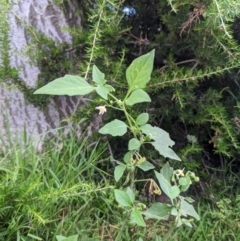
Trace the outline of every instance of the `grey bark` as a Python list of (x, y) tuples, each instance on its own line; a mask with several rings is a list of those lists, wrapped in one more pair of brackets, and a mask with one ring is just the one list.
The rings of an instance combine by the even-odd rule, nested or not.
[[(22, 53), (31, 42), (31, 38), (26, 32), (25, 26), (29, 25), (35, 27), (37, 30), (51, 38), (57, 43), (66, 42), (71, 44), (72, 38), (70, 34), (64, 29), (64, 26), (70, 26), (73, 22), (80, 27), (81, 21), (80, 17), (73, 17), (71, 13), (75, 8), (75, 4), (72, 0), (69, 6), (68, 16), (64, 15), (63, 11), (50, 0), (22, 0), (13, 2), (9, 15), (9, 19), (10, 61), (10, 65), (18, 69), (19, 77), (27, 86), (32, 87), (36, 86), (40, 69), (31, 62), (30, 58)], [(25, 129), (27, 134), (32, 139), (35, 146), (41, 151), (43, 138), (47, 136), (55, 135), (57, 131), (56, 128), (61, 124), (61, 119), (72, 114), (76, 110), (79, 97), (55, 97), (51, 99), (49, 104), (45, 110), (41, 111), (38, 107), (26, 102), (23, 93), (14, 85), (10, 86), (0, 83), (0, 137), (2, 147), (9, 143), (9, 136), (13, 140), (21, 141)], [(76, 131), (81, 132), (79, 128)], [(69, 131), (68, 127), (65, 132)]]

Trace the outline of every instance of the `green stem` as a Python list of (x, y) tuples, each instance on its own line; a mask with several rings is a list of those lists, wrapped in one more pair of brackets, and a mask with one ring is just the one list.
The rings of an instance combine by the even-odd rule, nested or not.
[(109, 97), (110, 96), (115, 100), (117, 104), (124, 113), (126, 117), (127, 121), (131, 131), (136, 139), (136, 135), (133, 132), (133, 126), (134, 128), (133, 122), (134, 124), (134, 119), (130, 116), (132, 115), (129, 115), (125, 107), (124, 102), (119, 103), (120, 101), (119, 99), (118, 99), (113, 95), (109, 93)]
[(135, 182), (135, 171), (131, 173), (130, 174), (130, 188), (133, 190), (135, 190), (134, 186)]

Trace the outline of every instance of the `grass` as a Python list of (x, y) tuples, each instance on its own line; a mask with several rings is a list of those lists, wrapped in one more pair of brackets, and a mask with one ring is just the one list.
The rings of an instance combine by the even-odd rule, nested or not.
[[(69, 236), (78, 234), (79, 240), (86, 241), (115, 240), (160, 241), (167, 229), (167, 223), (147, 221), (147, 228), (135, 227), (124, 227), (123, 212), (114, 200), (113, 191), (114, 187), (113, 176), (113, 168), (109, 163), (108, 159), (104, 158), (107, 154), (103, 144), (90, 145), (89, 138), (77, 139), (72, 132), (68, 138), (62, 138), (45, 148), (45, 153), (37, 154), (30, 143), (24, 149), (13, 145), (0, 159), (0, 240), (11, 241), (27, 241), (36, 240), (55, 241), (58, 235)], [(218, 201), (208, 200), (199, 200), (198, 205), (198, 211), (202, 220), (193, 224), (193, 228), (181, 227), (175, 230), (169, 241), (216, 241), (235, 241), (240, 240), (240, 194), (235, 190), (229, 189), (226, 178), (224, 184), (226, 190), (222, 195), (217, 197)], [(239, 183), (235, 176), (233, 181)], [(233, 175), (228, 178), (232, 180)]]

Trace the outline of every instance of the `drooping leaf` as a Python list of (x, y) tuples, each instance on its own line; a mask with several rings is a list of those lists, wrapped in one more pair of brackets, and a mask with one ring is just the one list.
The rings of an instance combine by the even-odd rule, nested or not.
[(129, 151), (134, 150), (140, 149), (139, 148), (141, 145), (141, 143), (138, 139), (134, 138), (133, 138), (129, 141), (128, 146), (128, 150), (131, 150)]
[(71, 96), (78, 95), (85, 95), (90, 93), (94, 91), (94, 87), (89, 84), (86, 80), (78, 76), (68, 75), (63, 76), (65, 77), (58, 78), (52, 81), (46, 85), (35, 91), (34, 94), (40, 94), (59, 95), (67, 95)]
[(162, 129), (158, 127), (154, 127), (149, 124), (146, 124), (140, 127), (140, 128), (142, 132), (150, 137), (150, 138), (155, 141), (151, 143), (158, 152), (165, 157), (171, 158), (172, 159), (181, 161), (181, 160), (170, 147), (172, 147), (175, 143), (175, 142), (171, 140), (168, 133)]
[(120, 164), (116, 166), (114, 170), (114, 177), (116, 182), (118, 182), (122, 176), (126, 168), (126, 165), (122, 164)]
[(125, 102), (127, 106), (128, 105), (131, 106), (138, 103), (147, 102), (151, 102), (151, 100), (149, 96), (145, 91), (141, 89), (138, 89), (133, 91)]
[(171, 195), (171, 185), (168, 181), (162, 174), (155, 171), (153, 172), (155, 173), (157, 180), (158, 178), (158, 181), (163, 192), (172, 200)]
[(170, 184), (170, 182), (171, 178), (173, 174), (173, 169), (169, 164), (169, 162), (167, 162), (161, 169), (160, 173), (161, 171), (161, 173)]
[(171, 212), (172, 207), (166, 204), (162, 203), (154, 203), (149, 209), (141, 213), (148, 219), (166, 220), (168, 219)]
[(97, 67), (97, 66), (94, 65), (93, 68), (92, 76), (92, 80), (96, 83), (102, 86), (106, 83), (105, 76), (105, 74), (100, 71)]
[(151, 163), (147, 161), (144, 161), (136, 165), (138, 167), (142, 170), (145, 171), (147, 171), (155, 168), (155, 166), (151, 164)]
[(99, 133), (104, 134), (109, 134), (113, 136), (120, 136), (124, 135), (127, 131), (127, 126), (124, 122), (117, 119), (114, 120), (104, 125), (99, 131)]
[(180, 211), (182, 215), (186, 216), (188, 215), (198, 220), (200, 220), (200, 218), (196, 211), (195, 210), (192, 204), (190, 204), (187, 202), (182, 198), (181, 200)]
[(142, 216), (141, 212), (135, 207), (134, 206), (133, 210), (130, 215), (130, 223), (137, 224), (137, 225), (142, 227), (146, 227), (146, 225)]
[(133, 203), (131, 200), (131, 199), (128, 193), (124, 191), (116, 189), (114, 189), (114, 193), (116, 201), (121, 205), (125, 207), (131, 207)]
[(147, 113), (143, 113), (139, 115), (138, 116), (136, 119), (136, 124), (139, 125), (143, 125), (147, 123), (149, 119), (149, 114)]
[(129, 88), (129, 91), (132, 91), (136, 89), (141, 89), (145, 88), (146, 84), (149, 82), (151, 73), (153, 68), (153, 62), (154, 58), (155, 50), (152, 50), (150, 53), (143, 55), (134, 60), (130, 66), (128, 68), (126, 72), (126, 76)]

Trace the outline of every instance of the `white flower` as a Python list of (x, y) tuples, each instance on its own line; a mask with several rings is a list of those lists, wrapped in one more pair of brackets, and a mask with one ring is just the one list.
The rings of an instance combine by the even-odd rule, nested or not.
[(107, 108), (106, 110), (105, 106), (99, 106), (94, 109), (100, 110), (99, 111), (99, 115), (103, 115), (106, 111), (107, 113)]

